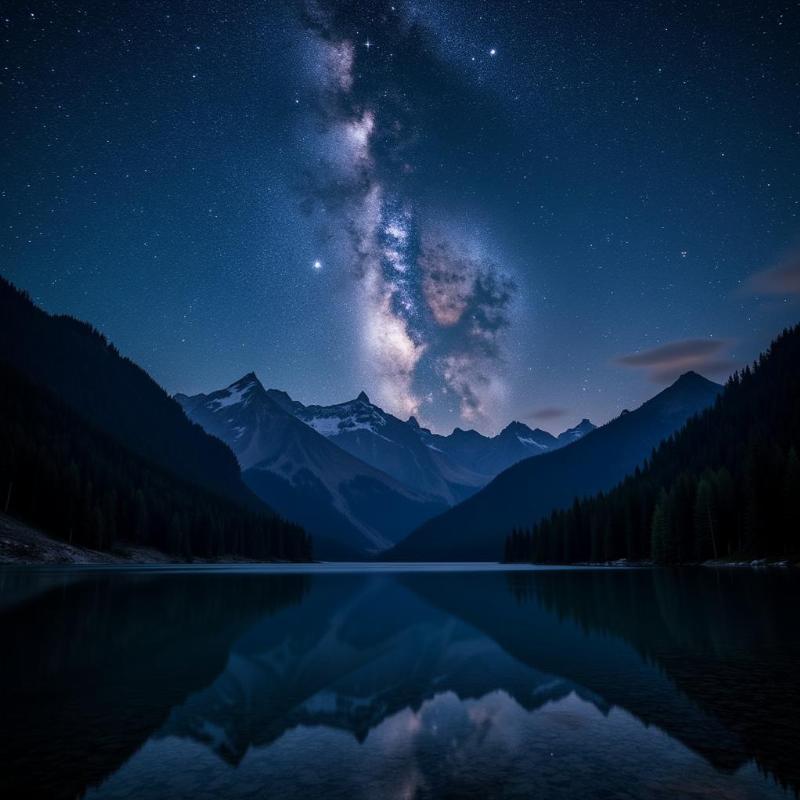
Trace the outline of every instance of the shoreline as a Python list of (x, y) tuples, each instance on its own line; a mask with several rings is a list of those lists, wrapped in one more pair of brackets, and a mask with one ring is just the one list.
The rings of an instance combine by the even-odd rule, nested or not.
[[(121, 546), (113, 552), (102, 552), (60, 541), (7, 515), (0, 513), (0, 566), (143, 566), (264, 565), (301, 567), (318, 565), (341, 566), (358, 564), (360, 569), (379, 563), (391, 570), (392, 562), (344, 562), (314, 560), (309, 562), (262, 561), (237, 557), (228, 557), (217, 559), (176, 559), (151, 547)], [(463, 568), (473, 563), (475, 567), (491, 565), (496, 568), (507, 568), (512, 571), (526, 568), (557, 569), (654, 569), (661, 568), (652, 561), (632, 561), (620, 559), (615, 561), (569, 563), (565, 564), (538, 564), (523, 562), (458, 562)], [(775, 560), (763, 559), (741, 560), (724, 560), (719, 559), (662, 567), (667, 569), (674, 568), (699, 567), (725, 569), (792, 568), (800, 565), (789, 559)], [(457, 562), (412, 562), (414, 566), (424, 568), (439, 564), (454, 564)], [(398, 561), (394, 566), (408, 569), (412, 564)]]
[(190, 561), (174, 558), (163, 552), (152, 548), (121, 545), (112, 552), (99, 551), (61, 541), (10, 516), (0, 513), (0, 566), (67, 566), (71, 565), (80, 566), (161, 566), (220, 564), (312, 564), (317, 562), (260, 561), (238, 557), (228, 557), (213, 560), (196, 558)]

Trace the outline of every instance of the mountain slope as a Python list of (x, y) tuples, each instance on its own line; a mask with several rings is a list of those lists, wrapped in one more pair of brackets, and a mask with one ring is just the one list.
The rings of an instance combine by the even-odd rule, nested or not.
[(421, 435), (431, 449), (445, 454), (450, 461), (480, 476), (480, 485), (484, 485), (506, 469), (522, 460), (554, 451), (580, 438), (596, 427), (586, 419), (579, 425), (562, 433), (557, 437), (538, 428), (534, 429), (518, 421), (511, 422), (495, 437), (487, 437), (473, 430), (465, 431), (457, 427), (449, 436), (435, 435), (424, 429), (419, 430)]
[(574, 498), (609, 489), (639, 465), (659, 442), (681, 427), (687, 419), (712, 404), (721, 387), (691, 371), (635, 411), (626, 413), (566, 447), (519, 463), (504, 472), (485, 488), (466, 501), (420, 527), (384, 556), (389, 560), (497, 560), (502, 557), (505, 536), (513, 528), (531, 525), (556, 508), (568, 506)]
[(452, 474), (446, 477), (429, 448), (421, 441), (417, 427), (402, 421), (370, 402), (366, 393), (361, 392), (355, 400), (330, 406), (310, 405), (306, 407), (294, 400), (289, 407), (297, 417), (356, 458), (386, 473), (412, 489), (434, 496), (447, 505), (451, 505), (471, 493), (479, 484), (462, 487), (453, 467)]
[(587, 419), (585, 417), (579, 424), (562, 432), (557, 438), (558, 443), (565, 446), (574, 442), (596, 429), (596, 426)]
[(752, 371), (748, 368), (731, 379), (713, 407), (687, 424), (675, 437), (663, 442), (645, 467), (608, 494), (593, 497), (539, 523), (531, 534), (519, 532), (507, 542), (507, 560), (566, 561), (651, 558), (669, 564), (723, 557), (752, 558), (797, 558), (800, 554), (800, 360), (800, 325), (778, 337)]
[(181, 479), (126, 448), (111, 436), (95, 428), (48, 390), (32, 383), (14, 368), (0, 361), (0, 485), (8, 512), (69, 543), (110, 552), (118, 543), (152, 547), (181, 558), (211, 558), (235, 555), (261, 559), (308, 560), (311, 556), (308, 540), (300, 529), (269, 514), (253, 512), (230, 500)]
[(67, 316), (53, 316), (36, 307), (29, 297), (0, 277), (0, 357), (34, 382), (50, 390), (90, 423), (111, 435), (132, 451), (181, 478), (256, 509), (263, 509), (263, 505), (243, 484), (236, 459), (226, 446), (189, 421), (178, 404), (166, 394), (144, 370), (120, 354), (103, 336), (89, 325)]
[(275, 392), (267, 392), (254, 374), (250, 373), (224, 389), (191, 397), (175, 395), (189, 417), (229, 445), (239, 459), (245, 482), (259, 496), (284, 515), (303, 524), (315, 537), (315, 554), (324, 558), (344, 558), (376, 552), (388, 548), (419, 524), (445, 508), (444, 503), (425, 493), (411, 490), (383, 472), (354, 457), (288, 411), (292, 400)]

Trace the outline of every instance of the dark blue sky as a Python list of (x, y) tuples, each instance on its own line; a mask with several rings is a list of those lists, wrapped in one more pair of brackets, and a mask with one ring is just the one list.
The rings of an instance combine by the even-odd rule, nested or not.
[(642, 401), (679, 372), (692, 367), (719, 380), (757, 353), (783, 325), (797, 321), (800, 286), (800, 14), (797, 3), (421, 2), (255, 2), (17, 3), (3, 17), (0, 270), (48, 309), (89, 319), (170, 391), (198, 392), (226, 385), (248, 370), (305, 402), (343, 402), (363, 388), (382, 406), (447, 431), (456, 424), (493, 432), (513, 417), (557, 431), (587, 415), (598, 423)]

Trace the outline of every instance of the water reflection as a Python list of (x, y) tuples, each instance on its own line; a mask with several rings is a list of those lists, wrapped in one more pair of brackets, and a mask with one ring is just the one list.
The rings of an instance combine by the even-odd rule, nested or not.
[(785, 796), (779, 783), (800, 787), (800, 729), (795, 671), (800, 661), (800, 641), (795, 630), (800, 586), (793, 573), (697, 572), (567, 571), (318, 575), (90, 573), (77, 580), (74, 573), (0, 573), (0, 629), (11, 648), (0, 664), (4, 714), (0, 786), (26, 796), (89, 797), (564, 797)]

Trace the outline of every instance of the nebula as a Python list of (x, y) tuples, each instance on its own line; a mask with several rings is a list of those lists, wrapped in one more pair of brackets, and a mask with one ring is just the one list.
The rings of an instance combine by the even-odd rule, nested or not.
[[(366, 373), (371, 376), (377, 402), (400, 416), (425, 415), (426, 406), (442, 397), (454, 396), (461, 420), (473, 424), (489, 421), (497, 402), (504, 397), (504, 336), (511, 322), (510, 310), (517, 290), (516, 282), (495, 261), (473, 254), (481, 232), (467, 221), (457, 226), (441, 222), (451, 218), (451, 209), (420, 202), (415, 183), (415, 144), (426, 132), (426, 116), (414, 107), (401, 64), (389, 63), (401, 52), (411, 60), (424, 34), (416, 23), (396, 13), (391, 29), (393, 49), (389, 56), (380, 56), (366, 44), (349, 16), (322, 2), (306, 3), (302, 16), (309, 61), (313, 63), (309, 92), (314, 146), (305, 170), (302, 205), (318, 218), (323, 238), (337, 247), (339, 260), (349, 268), (359, 309), (361, 353)], [(426, 47), (425, 58), (434, 58)]]

